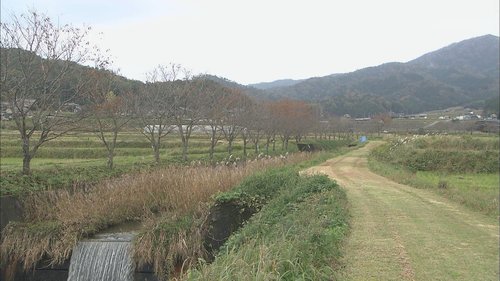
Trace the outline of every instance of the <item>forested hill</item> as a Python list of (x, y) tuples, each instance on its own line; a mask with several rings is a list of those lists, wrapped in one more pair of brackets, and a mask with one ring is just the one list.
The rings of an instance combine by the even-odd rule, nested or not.
[(282, 80), (278, 80), (270, 82), (264, 82), (253, 84), (247, 85), (258, 89), (265, 90), (279, 87), (283, 87), (292, 86), (301, 82), (305, 80), (303, 79), (298, 80), (288, 79), (280, 79)]
[(215, 75), (207, 74), (206, 74), (201, 76), (202, 77), (213, 81), (219, 84), (228, 88), (233, 88), (242, 90), (247, 94), (251, 96), (258, 97), (265, 97), (266, 93), (261, 89), (259, 89), (250, 85), (246, 86), (233, 81), (223, 77), (220, 77)]
[(498, 99), (499, 91), (499, 37), (491, 35), (485, 35), (456, 43), (422, 56), (406, 63), (390, 63), (358, 70), (354, 72), (309, 79), (291, 86), (273, 88), (265, 91), (270, 98), (278, 98), (287, 97), (318, 102), (322, 105), (324, 112), (339, 115), (347, 113), (356, 116), (365, 116), (388, 111), (408, 113), (414, 113), (461, 105), (481, 107), (490, 100)]
[[(42, 79), (41, 70), (41, 61), (45, 61), (45, 65), (48, 65), (47, 60), (42, 58), (35, 54), (22, 49), (17, 49), (0, 48), (1, 70), (2, 75), (6, 75), (5, 72), (7, 68), (10, 75), (21, 72), (23, 68), (27, 68), (32, 74), (30, 77), (35, 80)], [(51, 76), (61, 75), (64, 71), (64, 78), (61, 81), (60, 89), (61, 93), (60, 99), (65, 100), (69, 96), (73, 95), (74, 88), (78, 86), (78, 82), (87, 71), (93, 68), (72, 62), (66, 67), (64, 60), (53, 60), (54, 64), (49, 71)], [(143, 81), (133, 80), (117, 74), (112, 74), (113, 78), (113, 92), (118, 95), (126, 93), (137, 93), (144, 85)], [(82, 96), (73, 101), (84, 104), (85, 100)], [(60, 69), (67, 67), (70, 70), (63, 71)], [(2, 101), (6, 93), (2, 92)], [(106, 71), (99, 71), (103, 73)]]
[[(22, 49), (16, 49), (0, 48), (0, 57), (2, 60), (2, 75), (8, 65), (9, 73), (13, 74), (21, 72), (23, 67), (28, 68), (33, 72), (32, 78), (40, 80), (42, 76), (38, 69), (41, 69), (39, 62), (48, 61), (35, 54)], [(83, 74), (92, 69), (91, 67), (75, 63), (76, 62), (69, 62), (69, 70), (64, 72), (64, 76), (61, 80), (60, 91), (60, 99), (65, 100), (70, 96), (74, 95), (74, 88), (78, 86), (78, 82), (85, 75)], [(112, 82), (110, 87), (115, 94), (120, 95), (130, 93), (130, 94), (141, 95), (145, 88), (146, 83), (138, 80), (129, 79), (116, 73), (111, 73), (104, 70), (99, 70), (100, 74), (108, 73)], [(200, 77), (213, 81), (220, 87), (243, 89), (244, 93), (256, 96), (264, 96), (263, 91), (252, 87), (245, 86), (224, 78), (212, 75), (201, 75)], [(64, 66), (66, 62), (56, 60), (50, 72), (52, 76), (59, 74)], [(84, 105), (88, 102), (87, 97), (79, 95), (73, 101)], [(4, 97), (6, 93), (2, 92), (2, 101), (8, 98)]]

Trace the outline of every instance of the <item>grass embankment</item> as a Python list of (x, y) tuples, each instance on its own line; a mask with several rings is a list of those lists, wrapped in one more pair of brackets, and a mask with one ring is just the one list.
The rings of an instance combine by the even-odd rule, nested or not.
[[(212, 264), (201, 264), (199, 268), (189, 272), (185, 278), (189, 280), (329, 280), (335, 275), (335, 268), (341, 255), (340, 245), (348, 230), (348, 215), (346, 206), (347, 202), (345, 194), (336, 183), (323, 176), (299, 176), (295, 169), (288, 168), (254, 177), (234, 191), (218, 197), (216, 201), (236, 200), (262, 209), (253, 217), (236, 233), (228, 240)], [(262, 190), (262, 179), (271, 188)]]
[(498, 172), (499, 164), (499, 148), (498, 137), (476, 137), (464, 136), (460, 137), (442, 136), (430, 136), (398, 139), (377, 148), (371, 154), (369, 160), (370, 167), (373, 171), (398, 182), (419, 188), (425, 188), (430, 189), (454, 201), (465, 205), (472, 209), (494, 217), (499, 216), (499, 176)]

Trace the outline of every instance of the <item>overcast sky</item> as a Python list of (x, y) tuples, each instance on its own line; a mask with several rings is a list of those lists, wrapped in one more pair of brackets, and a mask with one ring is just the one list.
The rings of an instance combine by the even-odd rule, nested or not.
[(111, 50), (115, 63), (121, 74), (129, 78), (144, 80), (146, 73), (159, 64), (178, 63), (196, 73), (210, 73), (244, 84), (288, 78), (297, 79), (347, 72), (392, 61), (406, 62), (428, 52), (462, 40), (487, 34), (499, 35), (499, 0), (342, 0), (304, 0), (300, 1), (288, 0), (163, 0), (1, 0), (2, 21), (8, 21), (11, 13), (19, 14), (33, 8), (45, 13), (63, 23), (86, 24), (103, 33), (98, 44)]

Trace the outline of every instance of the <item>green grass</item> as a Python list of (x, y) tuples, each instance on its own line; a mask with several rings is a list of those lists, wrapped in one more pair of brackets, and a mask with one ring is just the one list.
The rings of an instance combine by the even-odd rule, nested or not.
[(277, 190), (272, 188), (272, 192), (262, 190), (263, 194), (271, 193), (275, 196), (233, 236), (229, 239), (212, 264), (201, 264), (200, 268), (189, 272), (186, 279), (193, 280), (330, 280), (334, 275), (338, 260), (342, 254), (340, 246), (348, 230), (348, 222), (347, 201), (344, 191), (334, 182), (323, 176), (299, 177), (296, 171), (289, 168), (277, 177), (267, 178), (268, 174), (253, 178), (240, 187), (246, 190), (261, 190), (261, 178), (270, 181), (270, 186), (282, 186)]
[(456, 174), (428, 171), (419, 171), (415, 172), (401, 166), (387, 163), (371, 158), (369, 160), (369, 166), (372, 171), (400, 183), (409, 185), (418, 188), (424, 188), (432, 190), (437, 193), (454, 201), (462, 204), (473, 210), (478, 211), (492, 217), (497, 217), (499, 214), (499, 190), (500, 182), (498, 173), (466, 173)]
[(18, 172), (6, 172), (2, 171), (0, 179), (0, 196), (9, 195), (21, 196), (23, 195), (44, 190), (49, 190), (61, 188), (77, 188), (88, 185), (94, 184), (105, 179), (115, 177), (125, 173), (130, 173), (137, 172), (141, 170), (149, 169), (149, 165), (123, 166), (110, 170), (103, 165), (98, 167), (93, 163), (87, 166), (80, 165), (74, 166), (59, 166), (49, 162), (49, 168), (36, 171), (30, 176), (22, 175)]
[(461, 136), (429, 136), (409, 137), (394, 139), (389, 143), (378, 147), (371, 151), (369, 159), (370, 167), (373, 171), (401, 183), (407, 184), (419, 188), (428, 188), (454, 201), (465, 205), (474, 210), (493, 216), (499, 216), (499, 175), (498, 171), (499, 165), (499, 136), (477, 136), (463, 135)]

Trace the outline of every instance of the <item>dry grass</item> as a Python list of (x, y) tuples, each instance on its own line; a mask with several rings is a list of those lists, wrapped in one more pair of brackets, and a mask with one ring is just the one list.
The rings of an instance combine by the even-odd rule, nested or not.
[(156, 275), (162, 280), (172, 279), (176, 280), (180, 275), (199, 261), (197, 260), (206, 258), (206, 252), (203, 246), (203, 230), (200, 226), (207, 217), (209, 208), (207, 203), (200, 206), (199, 210), (193, 214), (182, 217), (171, 216), (168, 214), (159, 220), (150, 220), (144, 228), (145, 230), (137, 236), (134, 247), (134, 258), (139, 268), (145, 265), (151, 265)]
[[(61, 190), (35, 194), (25, 199), (25, 222), (11, 225), (5, 229), (1, 248), (2, 258), (22, 260), (25, 268), (30, 268), (43, 257), (48, 257), (54, 264), (62, 262), (69, 257), (74, 246), (80, 239), (90, 236), (110, 226), (129, 221), (143, 221), (150, 226), (155, 224), (155, 218), (167, 216), (174, 218), (180, 218), (197, 211), (201, 203), (209, 201), (212, 195), (230, 189), (239, 183), (242, 179), (250, 174), (268, 167), (300, 162), (309, 159), (311, 155), (298, 153), (285, 158), (281, 157), (250, 161), (243, 165), (230, 164), (213, 167), (197, 166), (184, 167), (172, 166), (156, 171), (124, 176), (118, 179), (105, 181), (90, 190), (82, 191)], [(150, 260), (147, 254), (142, 254), (143, 260)], [(180, 237), (173, 242), (179, 243), (185, 240)]]

